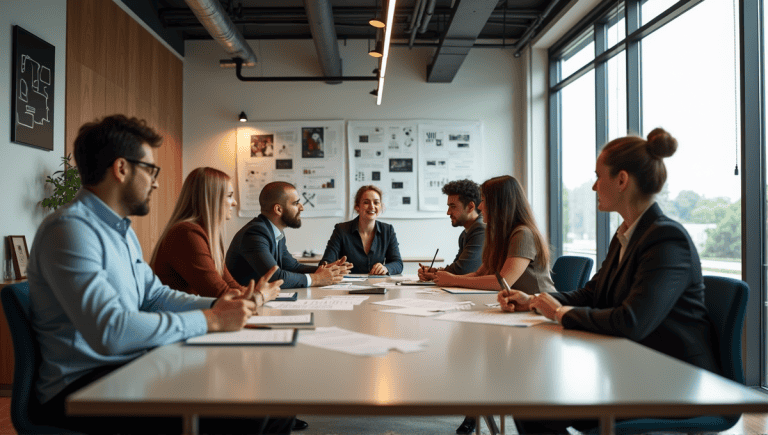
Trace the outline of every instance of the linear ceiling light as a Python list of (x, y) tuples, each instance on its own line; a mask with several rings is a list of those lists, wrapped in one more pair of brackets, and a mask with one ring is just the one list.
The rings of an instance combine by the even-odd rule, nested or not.
[(383, 92), (383, 88), (384, 78), (383, 76), (379, 78), (379, 82), (376, 95), (377, 97), (377, 105), (381, 105), (382, 98)]
[(380, 69), (382, 78), (385, 76), (390, 46), (392, 29), (393, 29), (394, 19), (394, 12), (395, 8), (396, 0), (389, 0), (388, 4), (387, 13), (387, 25), (385, 29), (383, 52), (382, 60)]

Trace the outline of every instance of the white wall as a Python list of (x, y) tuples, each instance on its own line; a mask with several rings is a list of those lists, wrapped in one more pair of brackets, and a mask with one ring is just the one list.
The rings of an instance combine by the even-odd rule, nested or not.
[[(456, 119), (479, 120), (484, 124), (484, 160), (480, 179), (510, 173), (522, 167), (518, 161), (523, 145), (521, 126), (526, 120), (520, 110), (524, 104), (524, 64), (522, 59), (514, 59), (511, 51), (498, 49), (473, 49), (451, 84), (430, 84), (425, 82), (426, 68), (435, 49), (394, 47), (391, 53), (382, 105), (376, 106), (374, 97), (368, 93), (376, 87), (375, 82), (346, 82), (335, 86), (323, 83), (281, 82), (270, 83), (240, 82), (232, 69), (222, 69), (218, 66), (225, 53), (217, 43), (210, 41), (187, 41), (185, 49), (184, 85), (184, 144), (183, 148), (184, 176), (198, 166), (213, 166), (235, 176), (236, 116), (244, 110), (250, 121), (310, 120), (317, 119)], [(243, 72), (248, 76), (321, 75), (313, 42), (307, 41), (251, 41), (259, 61), (258, 67)], [(386, 220), (386, 213), (381, 219), (395, 225), (402, 256), (432, 256), (437, 247), (448, 263), (455, 256), (460, 228), (451, 228), (449, 219), (407, 220)], [(289, 251), (313, 250), (322, 252), (335, 224), (340, 219), (332, 218), (304, 219), (302, 228), (287, 233)], [(339, 44), (345, 75), (370, 75), (378, 63), (367, 55), (366, 41), (350, 41)], [(226, 245), (249, 218), (234, 218), (227, 225)]]
[[(66, 23), (66, 0), (36, 0), (23, 7), (16, 1), (0, 1), (0, 84), (0, 102), (0, 175), (0, 203), (3, 209), (0, 214), (1, 258), (8, 259), (6, 235), (25, 235), (30, 249), (38, 226), (47, 213), (38, 203), (51, 192), (45, 188), (45, 177), (58, 170), (61, 158), (64, 154), (65, 120)], [(11, 64), (13, 33), (13, 25), (18, 25), (54, 46), (56, 50), (54, 84), (54, 151), (47, 151), (11, 142), (11, 93), (10, 84), (12, 80)]]

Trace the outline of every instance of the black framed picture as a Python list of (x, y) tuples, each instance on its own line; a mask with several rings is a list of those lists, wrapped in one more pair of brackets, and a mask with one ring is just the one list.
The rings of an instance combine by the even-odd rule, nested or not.
[(52, 151), (54, 146), (53, 135), (54, 105), (55, 47), (32, 34), (19, 26), (14, 26), (13, 31), (12, 83), (11, 122), (11, 141)]

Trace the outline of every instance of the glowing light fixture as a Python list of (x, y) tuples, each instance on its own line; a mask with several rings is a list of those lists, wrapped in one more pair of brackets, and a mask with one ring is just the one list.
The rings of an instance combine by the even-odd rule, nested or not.
[(376, 96), (377, 96), (377, 105), (381, 105), (382, 98), (383, 92), (384, 78), (383, 76), (379, 78), (379, 83)]
[(247, 121), (247, 117), (244, 111), (240, 113), (239, 117), (239, 121), (241, 122), (245, 122)]
[(396, 0), (389, 0), (387, 4), (387, 24), (385, 30), (382, 54), (379, 71), (380, 71), (379, 80), (379, 85), (377, 91), (377, 105), (381, 105), (383, 93), (383, 88), (390, 47), (392, 30), (394, 22), (394, 13)]
[(382, 28), (386, 27), (386, 25), (380, 16), (377, 15), (376, 17), (370, 20), (369, 19), (369, 24), (374, 27), (377, 28)]
[(383, 54), (383, 50), (382, 43), (381, 41), (378, 41), (375, 46), (368, 54), (373, 57), (376, 58), (381, 58)]

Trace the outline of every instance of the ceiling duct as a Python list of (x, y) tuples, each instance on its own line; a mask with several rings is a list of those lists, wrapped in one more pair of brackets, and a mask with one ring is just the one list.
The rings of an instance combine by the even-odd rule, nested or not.
[[(313, 39), (315, 44), (319, 62), (324, 76), (329, 77), (338, 77), (342, 76), (342, 69), (331, 5), (328, 0), (304, 0), (304, 5)], [(342, 82), (339, 80), (325, 81), (329, 84), (337, 84)]]
[(189, 7), (214, 40), (216, 40), (232, 58), (239, 58), (243, 60), (242, 66), (255, 66), (257, 59), (251, 48), (236, 27), (218, 0), (184, 0)]

